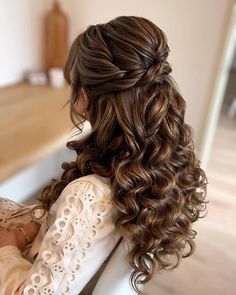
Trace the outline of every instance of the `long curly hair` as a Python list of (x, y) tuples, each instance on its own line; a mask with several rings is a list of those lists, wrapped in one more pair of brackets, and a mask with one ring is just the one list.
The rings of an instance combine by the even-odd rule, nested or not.
[[(172, 263), (167, 259), (169, 255), (178, 259), (171, 269), (177, 267), (181, 259), (189, 256), (194, 252), (196, 231), (192, 229), (192, 224), (200, 218), (200, 212), (206, 209), (207, 178), (195, 153), (193, 139), (194, 129), (184, 122), (186, 104), (173, 78), (170, 74), (172, 70), (167, 58), (170, 51), (165, 33), (147, 18), (131, 16), (121, 16), (103, 24), (91, 25), (82, 33), (77, 36), (70, 49), (64, 69), (65, 78), (71, 87), (70, 116), (79, 135), (83, 129), (84, 118), (76, 110), (75, 105), (80, 89), (84, 89), (90, 100), (89, 116), (92, 132), (85, 137), (67, 142), (67, 147), (77, 153), (75, 161), (62, 163), (63, 172), (60, 179), (52, 179), (50, 184), (43, 189), (40, 199), (45, 209), (49, 210), (66, 185), (79, 177), (94, 173), (111, 179), (113, 203), (119, 213), (116, 223), (117, 229), (130, 246), (128, 260), (133, 270), (130, 278), (132, 286), (136, 292), (140, 292), (138, 285), (148, 282), (157, 270), (167, 269)], [(183, 252), (188, 244), (189, 252)]]

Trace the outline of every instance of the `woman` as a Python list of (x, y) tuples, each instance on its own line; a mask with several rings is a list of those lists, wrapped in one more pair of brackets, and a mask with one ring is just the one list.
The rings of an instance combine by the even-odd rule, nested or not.
[[(43, 191), (40, 199), (43, 207), (49, 213), (40, 225), (33, 220), (20, 229), (15, 228), (1, 229), (0, 247), (0, 274), (2, 294), (78, 294), (90, 280), (120, 240), (126, 241), (129, 248), (128, 262), (133, 270), (130, 278), (133, 289), (139, 293), (139, 284), (148, 282), (154, 275), (156, 271), (167, 268), (170, 264), (165, 255), (176, 256), (177, 262), (173, 267), (178, 265), (182, 257), (189, 257), (194, 252), (196, 231), (192, 229), (192, 224), (200, 217), (200, 212), (206, 210), (206, 197), (207, 178), (194, 152), (193, 129), (184, 122), (186, 104), (170, 74), (172, 70), (167, 60), (169, 49), (164, 31), (145, 18), (130, 16), (121, 16), (104, 24), (92, 25), (75, 39), (70, 50), (64, 69), (65, 77), (71, 87), (71, 119), (81, 133), (85, 119), (90, 122), (92, 130), (85, 138), (68, 142), (66, 146), (75, 151), (77, 155), (74, 162), (61, 164), (64, 170), (60, 180), (54, 180)], [(35, 236), (40, 245), (32, 263), (20, 253)], [(182, 253), (188, 243), (191, 251)]]

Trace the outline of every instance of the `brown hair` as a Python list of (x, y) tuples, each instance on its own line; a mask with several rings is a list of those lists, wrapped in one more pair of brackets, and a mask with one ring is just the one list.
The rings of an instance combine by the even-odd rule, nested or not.
[[(83, 87), (90, 100), (90, 121), (93, 131), (83, 139), (67, 141), (67, 147), (75, 151), (77, 155), (75, 161), (61, 164), (64, 171), (59, 181), (55, 179), (42, 191), (41, 200), (44, 207), (48, 210), (58, 197), (65, 186), (76, 178), (94, 173), (111, 179), (113, 203), (120, 213), (115, 225), (122, 237), (130, 243), (129, 262), (132, 267), (131, 282), (134, 289), (139, 292), (138, 284), (148, 282), (153, 276), (156, 270), (167, 269), (171, 264), (168, 260), (168, 255), (176, 257), (178, 262), (170, 269), (177, 267), (181, 259), (190, 256), (195, 248), (194, 238), (197, 232), (191, 226), (200, 217), (200, 212), (205, 210), (209, 201), (205, 201), (207, 183), (207, 178), (194, 152), (193, 129), (184, 122), (186, 104), (170, 74), (172, 70), (167, 58), (170, 51), (165, 33), (151, 21), (141, 17), (129, 16), (120, 16), (104, 24), (91, 25), (75, 39), (71, 47), (64, 70), (65, 78), (71, 86), (70, 117), (81, 134), (84, 120), (76, 111), (74, 104), (78, 97), (79, 90)], [(183, 253), (187, 243), (190, 247), (189, 252)]]

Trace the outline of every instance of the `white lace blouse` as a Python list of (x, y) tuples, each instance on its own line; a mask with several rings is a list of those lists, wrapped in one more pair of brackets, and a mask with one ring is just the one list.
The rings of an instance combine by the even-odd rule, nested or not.
[[(18, 295), (20, 294), (31, 295), (41, 294), (50, 295), (78, 295), (106, 259), (120, 238), (114, 224), (117, 212), (112, 205), (111, 196), (110, 179), (99, 176), (96, 174), (91, 174), (77, 179), (71, 182), (66, 186), (57, 200), (51, 208), (47, 217), (42, 224), (39, 232), (33, 244), (28, 256), (24, 257), (18, 248), (14, 246), (6, 246), (0, 248), (0, 295)], [(33, 256), (38, 253), (36, 260)]]

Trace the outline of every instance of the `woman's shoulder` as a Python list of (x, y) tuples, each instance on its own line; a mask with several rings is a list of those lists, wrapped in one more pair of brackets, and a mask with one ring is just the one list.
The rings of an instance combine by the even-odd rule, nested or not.
[(107, 216), (113, 213), (111, 190), (109, 180), (95, 174), (91, 174), (76, 179), (72, 181), (64, 188), (59, 197), (56, 201), (52, 206), (49, 213), (50, 224), (57, 219), (62, 217), (77, 216), (82, 214), (86, 214), (86, 218), (96, 211), (100, 211), (104, 213), (99, 215)]
[(77, 178), (70, 182), (68, 185), (70, 188), (74, 187), (78, 188), (78, 184), (85, 187), (82, 189), (86, 190), (90, 189), (94, 190), (99, 191), (106, 195), (111, 193), (111, 187), (110, 178), (106, 177), (103, 177), (95, 173), (93, 174), (91, 174)]
[(80, 203), (80, 207), (87, 208), (91, 208), (99, 203), (107, 203), (105, 204), (111, 203), (111, 194), (110, 179), (108, 178), (102, 177), (96, 174), (92, 174), (80, 177), (68, 183), (64, 188), (59, 197), (53, 205), (51, 209), (56, 212), (61, 206), (67, 206), (67, 205), (71, 208), (78, 206)]

